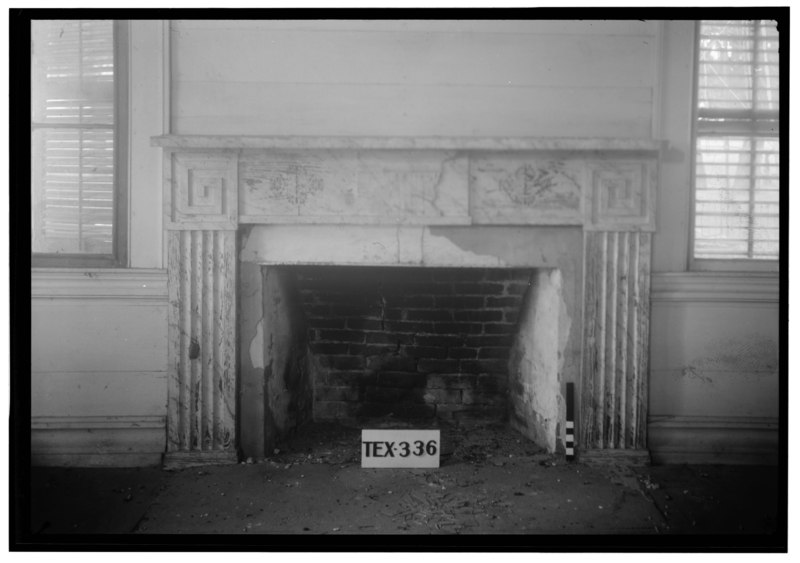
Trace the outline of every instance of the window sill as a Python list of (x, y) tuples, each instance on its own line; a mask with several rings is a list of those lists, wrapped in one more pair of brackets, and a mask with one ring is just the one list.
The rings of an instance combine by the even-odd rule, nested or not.
[(110, 255), (96, 255), (66, 254), (62, 255), (56, 254), (31, 254), (31, 264), (32, 268), (43, 268), (82, 269), (95, 268), (120, 269), (125, 267), (114, 256)]

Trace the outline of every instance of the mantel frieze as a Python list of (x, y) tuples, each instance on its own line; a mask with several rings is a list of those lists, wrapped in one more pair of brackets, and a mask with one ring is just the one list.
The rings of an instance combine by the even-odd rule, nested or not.
[(656, 180), (659, 142), (635, 139), (566, 139), (262, 137), (172, 136), (154, 138), (154, 143), (165, 148), (165, 217), (168, 230), (235, 230), (239, 224), (281, 224), (492, 225), (517, 225), (582, 226), (587, 230), (653, 231)]

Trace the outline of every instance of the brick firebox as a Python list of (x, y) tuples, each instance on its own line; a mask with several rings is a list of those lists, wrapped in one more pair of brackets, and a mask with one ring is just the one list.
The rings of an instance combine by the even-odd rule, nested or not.
[(306, 320), (309, 351), (312, 355), (313, 418), (317, 420), (336, 419), (350, 420), (384, 416), (420, 420), (439, 418), (460, 422), (466, 418), (505, 421), (508, 415), (507, 400), (509, 361), (521, 307), (532, 280), (532, 271), (521, 270), (475, 269), (328, 267), (295, 267), (301, 307)]
[(279, 439), (309, 420), (336, 420), (361, 426), (380, 418), (429, 426), (443, 420), (457, 424), (480, 422), (507, 422), (535, 442), (552, 451), (559, 445), (565, 408), (562, 392), (562, 373), (566, 357), (576, 357), (566, 342), (571, 322), (566, 313), (560, 269), (536, 268), (421, 267), (298, 265), (251, 266), (245, 261), (242, 268), (249, 281), (243, 288), (244, 304), (241, 308), (244, 378), (240, 406), (242, 447), (249, 455), (270, 452)]

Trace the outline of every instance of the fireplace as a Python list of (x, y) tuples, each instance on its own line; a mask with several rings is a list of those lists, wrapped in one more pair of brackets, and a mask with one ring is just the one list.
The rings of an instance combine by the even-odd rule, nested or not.
[(337, 420), (358, 424), (384, 415), (425, 424), (438, 419), (462, 425), (474, 420), (505, 421), (549, 452), (564, 446), (566, 382), (576, 384), (576, 447), (583, 458), (646, 461), (647, 356), (649, 305), (649, 260), (659, 142), (617, 139), (488, 139), (172, 137), (154, 139), (165, 151), (165, 214), (170, 296), (170, 373), (167, 466), (228, 462), (268, 456), (277, 440), (307, 420)]

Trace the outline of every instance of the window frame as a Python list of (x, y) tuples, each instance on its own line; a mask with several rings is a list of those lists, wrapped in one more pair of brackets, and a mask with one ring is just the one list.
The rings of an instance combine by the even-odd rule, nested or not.
[[(692, 91), (691, 107), (690, 180), (689, 232), (688, 243), (688, 270), (694, 271), (747, 272), (779, 272), (780, 257), (773, 260), (761, 259), (721, 258), (695, 258), (696, 195), (697, 185), (696, 179), (697, 161), (698, 120), (699, 109), (698, 109), (700, 53), (700, 32), (701, 20), (696, 20), (694, 24)], [(779, 154), (781, 163), (780, 170), (782, 173), (785, 156), (784, 142), (780, 142)], [(781, 127), (777, 139), (781, 140)], [(779, 246), (784, 242), (779, 239)]]
[[(31, 267), (38, 268), (128, 268), (129, 254), (129, 138), (129, 22), (125, 20), (113, 20), (114, 43), (114, 86), (115, 94), (114, 123), (114, 204), (112, 234), (112, 254), (72, 253), (44, 253), (31, 251)], [(33, 194), (31, 190), (31, 206)]]

